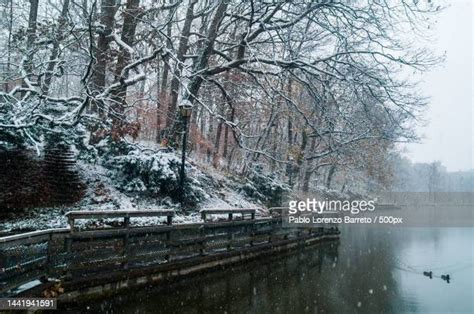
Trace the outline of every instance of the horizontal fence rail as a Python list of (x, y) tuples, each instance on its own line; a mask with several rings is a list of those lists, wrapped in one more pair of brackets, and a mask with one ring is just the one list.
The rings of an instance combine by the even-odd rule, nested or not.
[(66, 214), (71, 231), (75, 231), (75, 221), (81, 219), (119, 218), (124, 218), (122, 226), (127, 227), (130, 225), (130, 218), (137, 217), (137, 218), (146, 217), (167, 217), (167, 224), (170, 225), (172, 224), (172, 218), (175, 213), (173, 210), (135, 210), (131, 211), (123, 210), (104, 210), (100, 211), (71, 211)]
[[(125, 271), (181, 261), (196, 257), (241, 250), (252, 247), (325, 234), (333, 234), (338, 231), (320, 228), (296, 229), (281, 228), (282, 221), (281, 217), (255, 218), (255, 209), (211, 209), (200, 213), (205, 215), (218, 214), (228, 215), (228, 221), (205, 221), (201, 223), (195, 223), (175, 225), (171, 224), (172, 211), (147, 211), (75, 212), (67, 213), (71, 228), (43, 230), (0, 238), (0, 296), (14, 295), (27, 283), (37, 280), (41, 281), (82, 279), (113, 270), (121, 270)], [(74, 220), (79, 219), (110, 218), (124, 218), (123, 224), (117, 228), (88, 229), (83, 230), (74, 228)], [(140, 216), (167, 216), (167, 222), (162, 225), (131, 227), (128, 218)], [(233, 219), (236, 214), (242, 215), (241, 220)], [(250, 214), (252, 219), (244, 219), (245, 214)]]
[(257, 208), (248, 208), (230, 209), (214, 208), (212, 209), (204, 209), (200, 210), (201, 215), (201, 219), (206, 222), (206, 218), (210, 216), (217, 215), (227, 214), (229, 220), (232, 220), (235, 214), (240, 214), (242, 219), (245, 219), (246, 215), (250, 215), (250, 219), (255, 219), (255, 215), (257, 210)]

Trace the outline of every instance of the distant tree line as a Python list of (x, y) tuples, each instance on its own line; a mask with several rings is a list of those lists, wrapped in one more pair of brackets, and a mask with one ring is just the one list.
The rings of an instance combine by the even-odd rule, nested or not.
[(441, 162), (437, 161), (429, 163), (414, 163), (407, 159), (398, 155), (392, 158), (392, 164), (394, 176), (391, 184), (394, 191), (407, 192), (474, 192), (474, 170), (459, 171), (449, 172)]

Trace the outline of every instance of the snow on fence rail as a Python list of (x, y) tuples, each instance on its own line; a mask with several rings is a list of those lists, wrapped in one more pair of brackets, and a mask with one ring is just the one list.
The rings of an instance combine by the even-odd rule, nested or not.
[(255, 214), (257, 210), (257, 208), (248, 208), (230, 209), (218, 208), (215, 208), (211, 209), (204, 209), (200, 210), (201, 215), (201, 219), (206, 222), (206, 218), (211, 215), (215, 215), (228, 214), (228, 220), (232, 220), (235, 214), (240, 214), (243, 220), (244, 219), (246, 214), (250, 214), (250, 219), (255, 219)]
[[(127, 272), (132, 269), (139, 269), (161, 264), (178, 262), (183, 260), (226, 252), (232, 252), (261, 245), (276, 244), (293, 239), (306, 239), (329, 231), (319, 228), (303, 230), (281, 229), (282, 217), (268, 217), (268, 218), (233, 220), (174, 225), (170, 224), (131, 228), (127, 223), (117, 228), (89, 230), (53, 229), (32, 232), (0, 238), (0, 296), (17, 295), (19, 286), (38, 279), (82, 280), (113, 271)], [(131, 217), (142, 214), (134, 211), (114, 211), (113, 214), (102, 212), (92, 217)], [(90, 218), (93, 212), (74, 212), (67, 217), (80, 218)], [(255, 218), (253, 209), (236, 209), (235, 213), (249, 213)], [(158, 215), (173, 216), (169, 210), (152, 213)], [(227, 215), (233, 211), (226, 210)], [(218, 213), (214, 210), (206, 212)]]
[(130, 218), (137, 217), (167, 217), (167, 224), (170, 225), (172, 224), (172, 218), (176, 213), (172, 210), (109, 210), (104, 210), (100, 211), (71, 211), (66, 214), (71, 231), (72, 232), (76, 231), (75, 226), (75, 220), (82, 219), (112, 218), (123, 218), (123, 227), (130, 227)]

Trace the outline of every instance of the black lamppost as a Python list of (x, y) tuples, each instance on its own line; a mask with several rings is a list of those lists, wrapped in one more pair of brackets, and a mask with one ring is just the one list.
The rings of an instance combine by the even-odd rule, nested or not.
[(183, 125), (184, 131), (183, 129), (182, 150), (182, 160), (180, 172), (180, 186), (181, 194), (180, 192), (181, 203), (183, 206), (184, 196), (185, 171), (185, 159), (187, 138), (188, 122), (192, 112), (193, 105), (188, 99), (179, 104), (179, 111), (180, 115), (183, 120)]

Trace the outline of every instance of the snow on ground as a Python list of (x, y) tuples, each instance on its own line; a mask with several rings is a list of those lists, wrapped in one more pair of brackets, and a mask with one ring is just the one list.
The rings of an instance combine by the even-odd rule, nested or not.
[[(217, 184), (211, 187), (206, 187), (207, 199), (198, 204), (196, 208), (190, 209), (188, 213), (182, 213), (179, 204), (173, 202), (169, 197), (157, 198), (143, 197), (139, 195), (131, 196), (121, 192), (116, 188), (112, 179), (106, 174), (109, 170), (98, 164), (93, 164), (78, 162), (78, 166), (85, 182), (88, 186), (85, 197), (79, 202), (73, 205), (51, 208), (43, 208), (31, 209), (14, 215), (9, 219), (3, 219), (0, 223), (0, 236), (7, 234), (54, 228), (64, 228), (68, 227), (65, 213), (72, 210), (136, 210), (173, 209), (176, 213), (173, 219), (173, 224), (196, 223), (202, 222), (199, 210), (204, 209), (249, 208), (257, 208), (257, 216), (265, 216), (269, 214), (268, 209), (256, 200), (247, 198), (239, 188), (239, 183), (233, 177), (206, 165), (199, 164), (192, 161), (193, 165), (198, 168), (200, 173), (212, 178)], [(90, 228), (99, 227), (114, 227), (123, 220), (117, 219), (83, 220), (78, 220), (76, 224), (79, 228), (86, 226)], [(319, 186), (311, 193), (311, 197), (332, 198), (350, 198), (351, 195)], [(131, 218), (131, 226), (146, 226), (162, 224), (167, 220), (162, 217)], [(216, 220), (225, 219), (228, 215), (213, 215), (207, 219)], [(307, 195), (298, 197), (304, 199)]]
[(267, 214), (266, 208), (261, 204), (253, 200), (246, 199), (244, 195), (238, 192), (231, 190), (227, 190), (220, 193), (220, 197), (215, 197), (207, 200), (201, 204), (200, 209), (220, 209), (243, 208), (253, 208), (257, 209), (257, 216), (263, 216)]
[[(73, 210), (97, 210), (172, 209), (177, 212), (173, 220), (173, 224), (194, 223), (202, 222), (199, 210), (206, 208), (257, 208), (257, 216), (263, 216), (267, 214), (266, 208), (254, 200), (250, 200), (238, 190), (238, 185), (228, 176), (211, 167), (203, 167), (203, 165), (196, 165), (204, 173), (220, 184), (220, 188), (210, 188), (206, 192), (209, 196), (207, 200), (202, 202), (188, 213), (184, 214), (180, 212), (180, 205), (172, 202), (169, 197), (158, 199), (141, 197), (137, 195), (133, 196), (126, 195), (115, 188), (113, 180), (106, 174), (109, 170), (98, 164), (83, 163), (79, 161), (78, 166), (81, 174), (88, 187), (84, 198), (79, 202), (73, 205), (51, 208), (39, 208), (26, 210), (0, 222), (0, 236), (7, 234), (54, 228), (64, 228), (68, 227), (66, 218), (64, 214)], [(122, 219), (102, 219), (100, 220), (78, 220), (76, 224), (79, 228), (86, 226), (91, 227), (111, 227), (119, 223)], [(163, 224), (166, 218), (151, 217), (131, 218), (131, 226), (137, 226)], [(225, 215), (215, 215), (209, 219), (216, 220), (228, 217)]]
[(63, 213), (64, 213), (64, 208), (48, 208), (29, 210), (25, 215), (23, 214), (15, 219), (7, 219), (0, 222), (0, 236), (5, 233), (14, 232), (25, 232), (30, 231), (47, 229), (54, 228), (62, 228), (67, 226), (67, 220)]
[(250, 199), (241, 192), (239, 190), (238, 184), (232, 181), (232, 175), (228, 174), (213, 167), (207, 164), (193, 161), (193, 165), (197, 167), (211, 177), (223, 187), (217, 191), (215, 191), (214, 195), (200, 204), (199, 209), (206, 209), (218, 208), (222, 209), (233, 208), (257, 208), (257, 215), (263, 215), (267, 212), (266, 207), (254, 199)]

